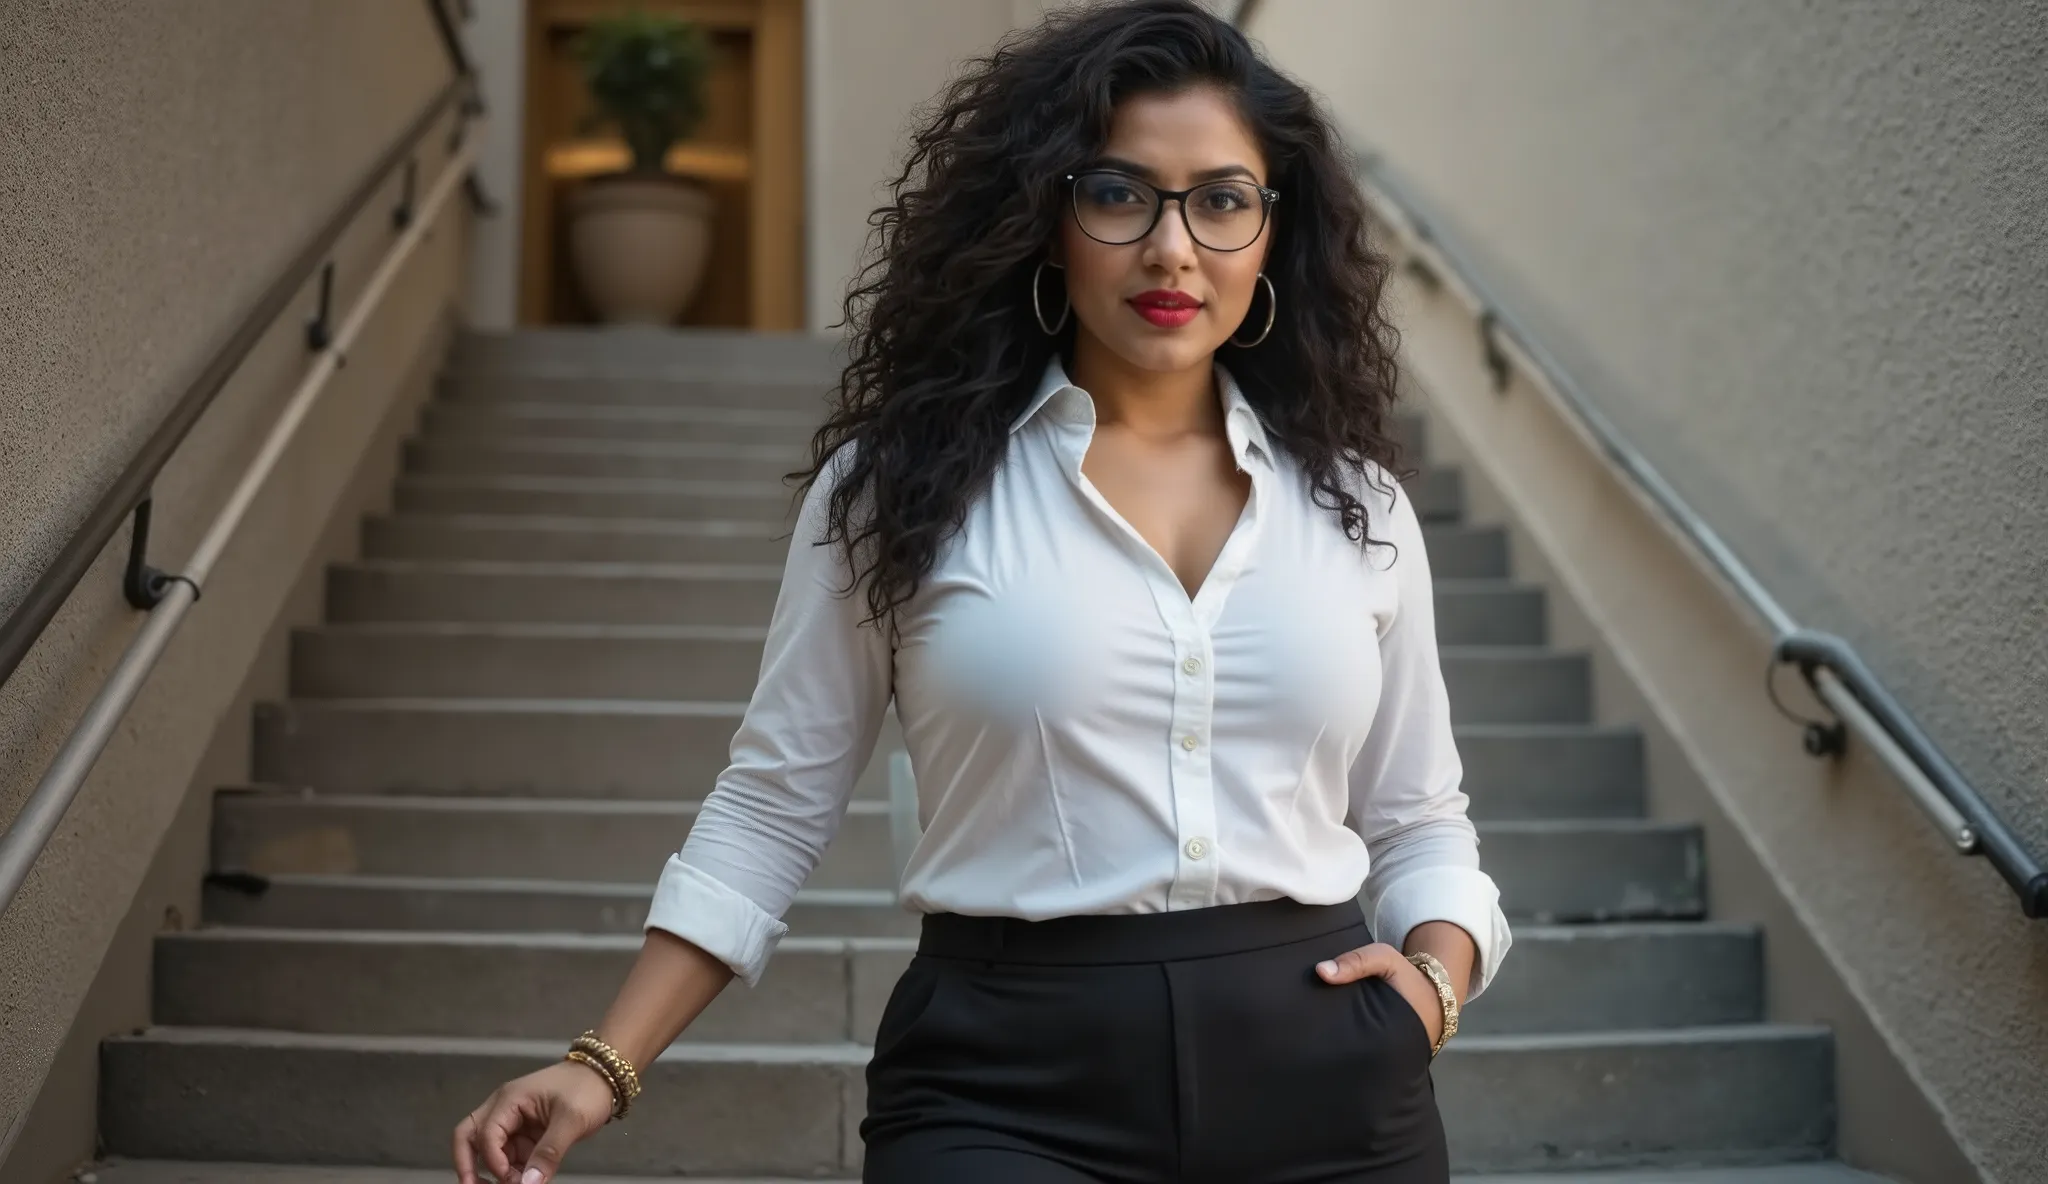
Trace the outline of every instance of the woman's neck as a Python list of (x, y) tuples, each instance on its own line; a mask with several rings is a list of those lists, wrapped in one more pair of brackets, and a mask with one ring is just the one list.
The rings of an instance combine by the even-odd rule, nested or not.
[(1105, 426), (1119, 427), (1145, 439), (1164, 440), (1191, 435), (1221, 435), (1222, 419), (1211, 360), (1181, 371), (1154, 371), (1136, 367), (1082, 333), (1076, 339), (1071, 381), (1088, 393), (1095, 403), (1098, 429)]

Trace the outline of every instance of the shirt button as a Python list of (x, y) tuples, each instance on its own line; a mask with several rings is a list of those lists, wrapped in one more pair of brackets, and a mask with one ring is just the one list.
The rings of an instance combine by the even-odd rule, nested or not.
[(1202, 664), (1199, 658), (1191, 656), (1185, 659), (1182, 664), (1182, 668), (1187, 674), (1192, 675), (1198, 674), (1201, 669)]
[(1191, 752), (1197, 748), (1200, 742), (1198, 737), (1194, 735), (1185, 735), (1180, 742), (1183, 749)]
[(1209, 849), (1207, 842), (1201, 838), (1197, 837), (1189, 840), (1185, 846), (1186, 855), (1192, 860), (1199, 861), (1205, 858)]

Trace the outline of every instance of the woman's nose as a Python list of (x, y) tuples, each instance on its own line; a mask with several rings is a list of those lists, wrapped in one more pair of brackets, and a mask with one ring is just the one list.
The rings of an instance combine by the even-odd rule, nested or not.
[(1144, 241), (1147, 253), (1155, 257), (1157, 262), (1167, 266), (1178, 267), (1193, 262), (1195, 244), (1187, 228), (1184, 207), (1180, 198), (1168, 199), (1153, 228)]

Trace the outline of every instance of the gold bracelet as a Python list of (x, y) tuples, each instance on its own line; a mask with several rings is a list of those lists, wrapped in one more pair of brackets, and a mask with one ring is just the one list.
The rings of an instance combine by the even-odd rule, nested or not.
[(629, 1104), (639, 1096), (642, 1088), (638, 1073), (631, 1062), (610, 1045), (599, 1038), (594, 1031), (586, 1031), (571, 1043), (572, 1050), (580, 1050), (602, 1062)]
[(598, 1059), (578, 1049), (571, 1049), (565, 1055), (564, 1060), (581, 1064), (593, 1070), (605, 1081), (613, 1096), (612, 1120), (622, 1120), (630, 1110), (630, 1101), (625, 1096), (620, 1083)]
[(1459, 1025), (1459, 1003), (1446, 970), (1435, 956), (1426, 952), (1407, 955), (1409, 961), (1423, 971), (1435, 988), (1443, 1014), (1442, 1030), (1430, 1051), (1433, 1060), (1450, 1038), (1457, 1033)]

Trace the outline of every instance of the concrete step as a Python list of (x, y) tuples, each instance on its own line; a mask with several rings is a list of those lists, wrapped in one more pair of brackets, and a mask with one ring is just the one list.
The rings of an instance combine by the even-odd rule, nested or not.
[[(413, 473), (399, 479), (393, 501), (398, 510), (427, 513), (516, 514), (653, 518), (740, 518), (781, 520), (794, 513), (797, 487), (774, 479), (735, 481), (618, 476), (560, 476), (501, 473)], [(1426, 523), (1441, 524), (1459, 521), (1465, 512), (1462, 476), (1454, 469), (1425, 469), (1407, 486), (1419, 517)]]
[(1427, 467), (1404, 485), (1420, 521), (1427, 523), (1448, 523), (1462, 520), (1465, 513), (1465, 492), (1461, 471), (1448, 467)]
[[(684, 480), (737, 480), (780, 481), (785, 474), (807, 466), (808, 453), (801, 443), (741, 443), (726, 441), (596, 438), (545, 436), (454, 437), (436, 435), (410, 439), (405, 446), (405, 472), (421, 475), (541, 476), (588, 478), (650, 478)], [(1463, 513), (1462, 483), (1453, 472), (1426, 469), (1411, 486), (1420, 513), (1432, 521), (1454, 520)]]
[[(643, 945), (638, 919), (619, 933), (592, 934), (269, 928), (216, 928), (159, 936), (154, 952), (155, 1019), (162, 1024), (337, 1033), (548, 1037), (575, 1029), (609, 1004)], [(1732, 926), (1668, 924), (1654, 926), (1532, 927), (1516, 934), (1516, 971), (1466, 1013), (1463, 1033), (1679, 1028), (1761, 1020), (1760, 940), (1756, 931)], [(728, 990), (686, 1034), (686, 1039), (751, 1042), (872, 1041), (888, 994), (915, 951), (914, 937), (792, 936), (784, 940), (758, 988)]]
[(253, 770), (258, 782), (313, 787), (326, 792), (449, 792), (517, 795), (670, 798), (702, 795), (727, 764), (730, 743), (745, 708), (736, 702), (388, 698), (357, 700), (297, 700), (257, 705)]
[(363, 526), (363, 549), (365, 558), (458, 561), (781, 565), (787, 560), (791, 539), (790, 526), (778, 521), (692, 520), (450, 514), (400, 514), (367, 518)]
[(1511, 965), (1461, 1017), (1461, 1033), (1586, 1032), (1613, 1029), (1652, 1029), (1752, 1023), (1764, 1020), (1762, 935), (1754, 926), (1706, 921), (1650, 921), (1559, 925), (1524, 922), (1515, 925)]
[(1692, 919), (1705, 916), (1703, 836), (1698, 826), (1692, 823), (1637, 820), (1536, 820), (1478, 824), (1482, 863), (1500, 889), (1503, 908), (1512, 919), (1544, 922)]
[(682, 481), (636, 478), (607, 479), (548, 477), (414, 475), (401, 477), (395, 487), (394, 506), (400, 512), (435, 514), (530, 515), (555, 517), (693, 520), (710, 519), (776, 522), (786, 530), (798, 505), (796, 488), (769, 482)]
[[(473, 699), (366, 699), (362, 700), (295, 700), (257, 705), (253, 765), (257, 782), (339, 792), (499, 794), (522, 797), (575, 796), (677, 800), (702, 798), (729, 763), (730, 746), (746, 704), (728, 701), (631, 701)], [(901, 743), (892, 715), (856, 791), (861, 796), (885, 797), (886, 753)]]
[(756, 626), (517, 624), (420, 622), (333, 625), (293, 631), (291, 655), (291, 693), (297, 698), (451, 697), (745, 700), (757, 681), (766, 630)]
[[(668, 855), (679, 847), (695, 815), (689, 804), (661, 799), (640, 803), (489, 797), (404, 796), (353, 792), (313, 793), (273, 790), (222, 793), (215, 807), (214, 866), (222, 872), (593, 881), (650, 886)], [(1484, 862), (1502, 890), (1503, 909), (1518, 922), (1692, 919), (1704, 914), (1699, 831), (1687, 823), (1586, 821), (1481, 823), (1478, 827)], [(897, 880), (883, 801), (858, 801), (810, 883), (815, 888), (892, 889)], [(473, 910), (536, 899), (531, 885), (498, 886), (458, 902), (410, 901), (403, 907), (422, 916), (468, 917), (476, 925)], [(536, 907), (535, 919), (634, 915), (624, 888)], [(817, 903), (806, 924), (844, 924), (849, 932), (888, 932), (892, 922), (881, 917), (827, 921), (827, 908), (894, 908), (872, 899)]]
[[(119, 1160), (91, 1167), (92, 1180), (79, 1176), (77, 1184), (450, 1184), (453, 1175), (447, 1166), (434, 1169), (403, 1169), (297, 1164), (233, 1164), (214, 1162)], [(750, 1176), (746, 1177), (691, 1177), (691, 1184), (860, 1184), (850, 1176), (830, 1179)], [(648, 1176), (597, 1176), (578, 1170), (582, 1153), (572, 1151), (567, 1170), (556, 1179), (562, 1184), (647, 1184)], [(1782, 1184), (1835, 1184), (1835, 1179), (1815, 1179), (1785, 1180)], [(1776, 1179), (1759, 1184), (1780, 1184)]]
[(557, 370), (526, 368), (515, 371), (450, 370), (442, 375), (437, 389), (440, 397), (450, 402), (495, 403), (542, 403), (745, 409), (802, 413), (821, 421), (826, 414), (835, 379), (828, 375), (810, 373), (803, 366), (749, 371), (705, 365), (689, 365), (670, 368), (650, 367), (643, 372), (587, 373), (568, 367)]
[[(349, 623), (297, 630), (292, 635), (291, 686), (294, 697), (431, 697), (670, 699), (747, 699), (757, 682), (766, 630), (759, 626), (603, 625), (423, 621)], [(1455, 721), (1476, 723), (1585, 722), (1591, 713), (1587, 658), (1526, 648), (1502, 650), (1446, 648), (1442, 657)]]
[(1619, 784), (1609, 787), (1538, 782), (1485, 786), (1471, 781), (1469, 773), (1465, 787), (1472, 792), (1468, 814), (1477, 823), (1558, 819), (1620, 820), (1639, 819), (1645, 815), (1644, 795), (1640, 782), (1633, 786)]
[[(257, 705), (253, 776), (261, 782), (340, 792), (450, 791), (539, 795), (699, 798), (728, 763), (730, 742), (746, 708), (740, 700), (617, 700), (389, 697), (361, 699), (296, 699)], [(1467, 762), (1464, 784), (1480, 818), (1494, 811), (1493, 795), (1519, 795), (1536, 802), (1565, 803), (1582, 799), (1607, 808), (1583, 812), (1610, 818), (1640, 780), (1632, 730), (1561, 725), (1510, 732), (1500, 724), (1460, 726), (1457, 740)], [(893, 715), (885, 724), (877, 756), (900, 745)], [(1527, 804), (1503, 801), (1503, 814), (1526, 817)]]
[[(609, 405), (586, 401), (521, 403), (436, 400), (424, 407), (420, 426), (430, 438), (475, 441), (508, 437), (588, 440), (681, 441), (784, 444), (799, 448), (807, 444), (823, 417), (812, 413), (761, 408), (631, 404)], [(1421, 415), (1402, 413), (1393, 417), (1393, 430), (1412, 465), (1426, 457), (1426, 422)]]
[(1776, 1160), (1817, 1160), (1832, 1151), (1835, 1113), (1832, 1033), (1819, 1026), (1755, 1024), (1643, 1032), (1630, 1031), (1462, 1037), (1446, 1048), (1432, 1074), (1455, 1168), (1462, 1170), (1575, 1172), (1608, 1167), (1747, 1165)]
[(1482, 724), (1589, 723), (1592, 713), (1590, 658), (1581, 653), (1552, 652), (1525, 646), (1506, 648), (1450, 645), (1440, 647), (1440, 659), (1455, 722)]
[[(637, 925), (645, 904), (621, 905), (636, 892), (644, 899), (667, 856), (680, 846), (699, 808), (693, 801), (628, 801), (339, 794), (270, 787), (225, 789), (217, 795), (213, 824), (214, 868), (271, 875), (471, 878), (480, 882), (462, 887), (471, 903), (420, 898), (396, 907), (446, 928), (495, 928), (473, 911), (499, 899), (531, 906), (533, 926), (602, 932), (607, 909), (627, 908), (628, 923)], [(896, 883), (885, 800), (857, 798), (805, 890), (889, 889)], [(236, 915), (271, 924), (313, 924), (300, 909), (334, 891), (322, 886), (277, 887), (279, 913), (244, 912)], [(621, 882), (638, 886), (613, 890), (582, 884), (575, 899), (550, 901), (527, 892), (529, 881)], [(877, 902), (837, 902), (814, 896), (819, 924), (853, 927), (868, 923), (849, 917), (828, 919), (827, 907), (851, 913)], [(528, 926), (525, 914), (507, 913), (501, 924), (517, 930)], [(402, 927), (394, 912), (386, 912), (370, 924)], [(1498, 832), (1501, 847), (1519, 842), (1510, 826)], [(260, 901), (243, 904), (250, 911), (266, 907)], [(503, 882), (520, 876), (517, 889)], [(1483, 839), (1495, 829), (1482, 823)]]
[(783, 570), (775, 565), (569, 564), (378, 560), (329, 567), (327, 583), (327, 619), (332, 622), (400, 621), (727, 625), (766, 625), (771, 618)]
[[(1788, 1025), (1734, 1025), (1649, 1032), (1469, 1036), (1452, 1043), (1431, 1071), (1457, 1170), (1587, 1170), (1606, 1166), (1691, 1165), (1822, 1158), (1830, 1149), (1833, 1122), (1832, 1043), (1826, 1029)], [(102, 1047), (102, 1130), (109, 1152), (123, 1157), (357, 1163), (444, 1168), (452, 1122), (502, 1082), (560, 1057), (561, 1041), (299, 1034), (252, 1030), (160, 1027), (108, 1040)], [(741, 1045), (680, 1041), (644, 1071), (645, 1090), (622, 1137), (595, 1139), (577, 1149), (577, 1168), (589, 1172), (809, 1174), (857, 1170), (865, 1048), (855, 1044)], [(335, 1099), (348, 1098), (348, 1122), (333, 1121)]]
[(1438, 645), (1442, 646), (1540, 646), (1547, 643), (1547, 595), (1542, 588), (1499, 580), (1473, 580), (1433, 577)]
[(511, 333), (464, 332), (451, 345), (445, 365), (450, 373), (547, 373), (585, 375), (659, 374), (677, 371), (718, 373), (744, 379), (763, 372), (780, 373), (793, 370), (835, 381), (843, 360), (839, 338), (804, 332), (757, 332), (727, 329), (628, 327), (580, 327), (521, 328)]
[(405, 472), (423, 475), (540, 476), (591, 478), (647, 478), (704, 481), (741, 481), (779, 484), (785, 474), (804, 468), (806, 459), (799, 449), (778, 445), (691, 442), (512, 438), (475, 440), (409, 439), (404, 448)]
[(458, 402), (435, 400), (423, 407), (420, 423), (423, 433), (430, 439), (473, 441), (540, 438), (585, 440), (666, 441), (772, 445), (803, 449), (823, 419), (816, 413), (766, 408), (641, 405), (608, 405), (585, 402), (554, 403)]
[[(675, 801), (640, 802), (322, 794), (282, 788), (237, 788), (217, 792), (212, 823), (212, 865), (218, 873), (245, 872), (260, 875), (353, 875), (501, 880), (509, 875), (548, 881), (613, 882), (630, 876), (648, 893), (670, 854), (679, 849), (698, 814), (698, 803)], [(839, 832), (808, 881), (805, 891), (893, 889), (896, 880), (885, 800), (853, 800)], [(601, 913), (609, 902), (589, 901)], [(505, 923), (524, 925), (516, 916)]]
[[(504, 1082), (559, 1059), (565, 1040), (469, 1040), (453, 1038), (330, 1036), (223, 1029), (154, 1028), (102, 1044), (101, 1135), (110, 1154), (138, 1158), (323, 1163), (448, 1169), (449, 1135), (456, 1121)], [(869, 1050), (852, 1044), (752, 1046), (681, 1041), (641, 1071), (644, 1090), (627, 1125), (575, 1148), (577, 1172), (696, 1176), (701, 1174), (818, 1176), (859, 1172), (857, 1123), (865, 1108), (862, 1069)]]
[(1429, 557), (1434, 580), (1455, 579), (1505, 580), (1510, 576), (1510, 558), (1507, 532), (1501, 527), (1452, 524), (1430, 524), (1423, 527), (1424, 544)]
[[(641, 934), (652, 896), (652, 884), (512, 879), (459, 879), (431, 876), (376, 876), (345, 874), (285, 874), (268, 876), (236, 873), (209, 877), (203, 894), (206, 924), (313, 930), (351, 929), (535, 933)], [(802, 889), (783, 919), (796, 937), (916, 937), (919, 918), (897, 904), (894, 890), (886, 888)], [(834, 849), (851, 854), (848, 847), (865, 841), (870, 850), (849, 862), (875, 865), (866, 882), (887, 883), (893, 869), (881, 866), (884, 840), (849, 839)], [(849, 869), (842, 867), (834, 879), (847, 879)], [(609, 869), (616, 876), (629, 868)]]
[[(224, 928), (164, 935), (155, 943), (153, 1017), (159, 1025), (233, 1027), (330, 1034), (551, 1038), (580, 1031), (608, 1006), (643, 946), (641, 935), (599, 935), (276, 930)], [(783, 941), (759, 986), (726, 989), (685, 1033), (687, 1042), (796, 1043), (871, 1042), (883, 1005), (915, 948), (908, 938), (791, 937)]]
[[(527, 516), (483, 514), (395, 514), (368, 517), (362, 529), (364, 556), (371, 559), (460, 560), (609, 563), (783, 564), (791, 542), (790, 526), (783, 521), (699, 520)], [(1436, 579), (1501, 580), (1508, 575), (1506, 535), (1499, 527), (1425, 526), (1425, 539)]]
[[(715, 625), (766, 625), (770, 619), (784, 567), (774, 564), (571, 563), (377, 559), (331, 566), (327, 578), (327, 619), (331, 622), (399, 621)], [(1488, 581), (1438, 581), (1435, 590), (1439, 644), (1446, 646), (1541, 645), (1544, 602), (1542, 590)]]
[(1629, 818), (1643, 815), (1644, 758), (1641, 733), (1633, 727), (1577, 724), (1466, 724), (1456, 728), (1455, 739), (1464, 768), (1463, 786), (1471, 798), (1471, 817), (1492, 819)]
[(1810, 1164), (1764, 1164), (1723, 1168), (1623, 1168), (1601, 1172), (1516, 1172), (1507, 1175), (1488, 1172), (1483, 1176), (1453, 1176), (1458, 1184), (1565, 1184), (1568, 1179), (1571, 1184), (1890, 1184), (1889, 1176), (1876, 1176), (1833, 1161), (1814, 1161)]
[[(448, 1184), (447, 1169), (421, 1170), (269, 1164), (184, 1163), (169, 1161), (119, 1161), (94, 1167), (95, 1181), (80, 1180), (80, 1184)], [(1736, 1166), (1700, 1169), (1635, 1170), (1559, 1173), (1455, 1174), (1452, 1184), (1887, 1184), (1885, 1178), (1861, 1172), (1835, 1161), (1748, 1167)], [(565, 1184), (645, 1184), (646, 1177), (593, 1176), (574, 1170), (579, 1161), (572, 1152), (569, 1172), (558, 1178)], [(694, 1184), (800, 1184), (792, 1178), (698, 1178)], [(850, 1178), (839, 1180), (811, 1180), (802, 1184), (859, 1184)]]

